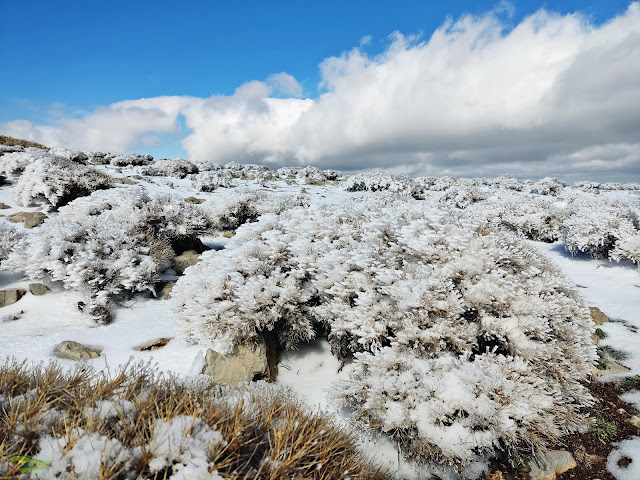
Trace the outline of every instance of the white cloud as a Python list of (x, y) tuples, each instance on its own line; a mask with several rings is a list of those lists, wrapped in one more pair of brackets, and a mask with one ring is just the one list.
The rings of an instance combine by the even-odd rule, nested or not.
[(600, 26), (594, 26), (579, 14), (561, 16), (541, 9), (505, 33), (497, 10), (480, 17), (466, 16), (454, 22), (449, 20), (425, 41), (395, 33), (386, 51), (372, 58), (358, 48), (324, 60), (319, 66), (325, 92), (316, 99), (300, 99), (303, 87), (285, 71), (271, 76), (265, 82), (253, 81), (240, 86), (232, 96), (188, 97), (163, 97), (121, 102), (97, 110), (81, 118), (59, 120), (49, 126), (29, 125), (19, 121), (0, 125), (0, 130), (53, 145), (123, 151), (160, 133), (178, 133), (177, 115), (182, 115), (191, 131), (182, 144), (190, 158), (315, 165), (349, 170), (376, 167), (418, 174), (488, 175), (507, 172), (522, 175), (594, 176), (603, 179), (628, 178), (628, 174), (640, 170), (638, 135), (640, 111), (640, 3), (634, 1), (625, 13)]

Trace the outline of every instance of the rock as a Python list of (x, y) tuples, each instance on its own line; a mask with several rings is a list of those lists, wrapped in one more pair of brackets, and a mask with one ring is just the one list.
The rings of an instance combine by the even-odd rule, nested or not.
[(156, 350), (162, 348), (168, 344), (173, 338), (169, 338), (161, 337), (156, 339), (149, 341), (135, 347), (133, 348), (138, 351), (151, 351)]
[(125, 177), (112, 177), (112, 181), (115, 183), (120, 184), (135, 185), (138, 183), (137, 182), (129, 178)]
[(487, 476), (487, 480), (505, 480), (501, 471), (497, 471), (493, 473), (488, 477)]
[(232, 238), (235, 234), (235, 232), (231, 230), (228, 230), (223, 232), (223, 236), (226, 238)]
[(11, 207), (2, 202), (0, 202), (0, 209), (10, 209)]
[(190, 266), (194, 265), (200, 260), (200, 255), (194, 250), (188, 250), (178, 256), (174, 257), (173, 262), (173, 269), (178, 275), (182, 275), (186, 269)]
[(576, 467), (577, 465), (571, 453), (565, 450), (557, 450), (555, 451), (549, 451), (544, 457), (539, 460), (534, 459), (529, 462), (531, 470), (529, 474), (532, 480), (555, 480), (556, 476)]
[(204, 202), (205, 200), (191, 196), (184, 199), (185, 202), (193, 204), (200, 204)]
[(252, 381), (256, 379), (261, 379), (265, 377), (268, 369), (266, 344), (263, 337), (260, 337), (257, 344), (245, 345), (237, 346), (230, 355), (224, 356), (211, 349), (207, 350), (205, 358), (205, 365), (201, 373), (211, 376), (214, 383), (235, 387), (241, 382)]
[(74, 360), (75, 361), (91, 359), (99, 357), (101, 353), (101, 349), (90, 348), (74, 341), (63, 341), (55, 347), (54, 354), (59, 358)]
[(640, 417), (633, 415), (628, 421), (635, 427), (640, 429)]
[(51, 290), (45, 285), (41, 283), (31, 283), (33, 284), (29, 284), (29, 290), (31, 294), (38, 296), (47, 295), (45, 294), (51, 293)]
[(592, 333), (591, 335), (592, 343), (595, 345), (597, 345), (600, 339), (597, 334)]
[(41, 212), (17, 212), (9, 216), (8, 219), (10, 222), (17, 223), (24, 222), (24, 226), (27, 228), (33, 228), (43, 223), (47, 217), (46, 215)]
[(27, 292), (23, 289), (7, 289), (5, 290), (0, 290), (0, 307), (8, 306), (15, 303), (22, 298), (22, 296)]
[(591, 317), (596, 325), (601, 325), (610, 321), (608, 317), (597, 307), (589, 307)]
[(592, 464), (597, 464), (606, 461), (606, 458), (598, 455), (593, 455), (587, 454), (587, 456), (589, 460)]
[(592, 369), (592, 373), (595, 377), (599, 377), (606, 374), (612, 374), (625, 373), (631, 370), (625, 366), (618, 363), (614, 361), (607, 361), (605, 370), (599, 369), (593, 365)]
[(175, 281), (169, 281), (164, 284), (158, 293), (157, 298), (158, 299), (163, 300), (167, 300), (171, 298), (171, 294), (172, 290), (176, 283)]

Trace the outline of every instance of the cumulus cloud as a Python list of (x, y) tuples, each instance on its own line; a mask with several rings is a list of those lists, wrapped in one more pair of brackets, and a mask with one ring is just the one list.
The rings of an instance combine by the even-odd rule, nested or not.
[(54, 145), (122, 151), (157, 133), (177, 133), (180, 114), (191, 132), (182, 141), (189, 158), (286, 164), (309, 164), (346, 170), (385, 168), (412, 174), (488, 175), (507, 172), (525, 176), (558, 175), (568, 177), (623, 179), (640, 169), (640, 147), (637, 127), (640, 123), (640, 5), (634, 1), (623, 14), (598, 27), (579, 14), (559, 15), (542, 9), (507, 31), (497, 10), (482, 16), (464, 16), (456, 21), (448, 20), (426, 40), (394, 33), (385, 52), (371, 57), (359, 47), (324, 60), (319, 66), (325, 92), (316, 99), (302, 99), (302, 88), (295, 78), (284, 72), (240, 86), (232, 95), (206, 98), (164, 97), (121, 102), (97, 110), (81, 118), (62, 119), (49, 126), (31, 125), (18, 121), (0, 125), (0, 130)]

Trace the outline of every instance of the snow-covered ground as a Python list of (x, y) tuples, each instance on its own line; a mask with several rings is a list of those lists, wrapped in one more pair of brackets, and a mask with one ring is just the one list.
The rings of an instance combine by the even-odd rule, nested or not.
[[(179, 321), (174, 299), (159, 300), (147, 295), (140, 295), (124, 302), (112, 311), (113, 323), (99, 326), (75, 306), (84, 298), (79, 291), (64, 288), (61, 282), (50, 283), (52, 294), (35, 296), (28, 292), (28, 284), (34, 282), (21, 274), (2, 270), (0, 274), (0, 289), (23, 288), (27, 290), (26, 295), (16, 303), (0, 309), (0, 361), (8, 357), (35, 362), (52, 361), (54, 347), (63, 340), (72, 340), (102, 349), (102, 355), (87, 362), (98, 370), (116, 368), (132, 359), (156, 362), (159, 369), (174, 372), (182, 376), (197, 375), (202, 367), (205, 347), (179, 339)], [(578, 289), (587, 305), (599, 307), (612, 321), (601, 326), (607, 336), (600, 345), (609, 345), (625, 354), (625, 359), (620, 362), (631, 370), (629, 374), (640, 375), (640, 269), (628, 259), (617, 262), (605, 259), (595, 260), (585, 254), (571, 255), (566, 252), (563, 242), (544, 243), (528, 240), (530, 244), (554, 264)], [(324, 409), (347, 422), (350, 410), (339, 405), (335, 397), (335, 381), (348, 378), (352, 366), (348, 364), (341, 369), (340, 361), (332, 355), (327, 340), (321, 338), (297, 350), (286, 351), (282, 356), (277, 383), (294, 391), (311, 406)], [(301, 196), (311, 205), (341, 206), (355, 194), (344, 190), (334, 183), (315, 185), (280, 179), (264, 181), (233, 179), (233, 188), (219, 188), (209, 194), (195, 190), (190, 179), (143, 176), (135, 186), (117, 185), (118, 189), (143, 187), (151, 194), (170, 194), (184, 198), (194, 196), (205, 200), (200, 207), (215, 210), (216, 206), (232, 200), (240, 189), (263, 192), (282, 197)], [(428, 472), (438, 472), (403, 461), (396, 447), (385, 437), (371, 439), (362, 435), (362, 441), (366, 451), (392, 468), (400, 478), (428, 478)], [(637, 202), (640, 198), (637, 191), (604, 191), (598, 196), (567, 188), (564, 196), (555, 202), (565, 206), (572, 197), (581, 198), (588, 196), (593, 201), (625, 199)], [(0, 186), (0, 201), (12, 207), (0, 212), (7, 216), (18, 211), (43, 211), (41, 206), (18, 207), (12, 196), (12, 185)], [(429, 192), (423, 202), (426, 215), (443, 214), (447, 202), (440, 201), (441, 193)], [(159, 337), (174, 338), (166, 347), (153, 351), (137, 351), (132, 347)], [(119, 173), (111, 166), (98, 166), (99, 170), (117, 177), (131, 177), (138, 172), (132, 167), (123, 167)], [(620, 447), (629, 455), (633, 455), (635, 465), (640, 465), (639, 442), (626, 442)], [(202, 237), (203, 243), (223, 249), (229, 240), (221, 233), (217, 236)], [(629, 393), (626, 398), (640, 408), (640, 392)], [(612, 473), (624, 476), (614, 462), (610, 462)], [(514, 198), (530, 198), (531, 194), (513, 192)], [(71, 360), (57, 360), (62, 364), (72, 366)], [(481, 472), (483, 464), (472, 466)], [(464, 198), (459, 195), (455, 201), (464, 202)], [(491, 187), (483, 187), (490, 194)]]

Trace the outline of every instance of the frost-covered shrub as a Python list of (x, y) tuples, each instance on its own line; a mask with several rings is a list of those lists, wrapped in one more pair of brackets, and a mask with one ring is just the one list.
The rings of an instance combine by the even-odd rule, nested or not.
[(196, 190), (204, 192), (211, 192), (221, 187), (231, 187), (232, 185), (233, 177), (230, 171), (222, 169), (222, 170), (205, 171), (191, 176), (193, 186)]
[(126, 153), (128, 154), (117, 155), (111, 158), (110, 163), (115, 166), (133, 166), (148, 165), (153, 163), (153, 157), (150, 155), (139, 154), (133, 153)]
[(0, 144), (0, 156), (4, 155), (4, 154), (16, 152), (20, 152), (24, 151), (25, 147), (21, 145), (8, 145)]
[(278, 214), (288, 209), (309, 204), (308, 199), (301, 195), (286, 195), (269, 192), (257, 191), (241, 188), (236, 188), (233, 195), (217, 197), (206, 202), (203, 206), (220, 229), (229, 230), (234, 230), (245, 223), (254, 222), (262, 215), (268, 213), (274, 213)]
[(463, 209), (466, 208), (472, 204), (485, 200), (488, 196), (482, 191), (474, 186), (462, 186), (449, 189), (441, 198), (441, 202), (453, 205), (457, 208)]
[(546, 177), (534, 183), (531, 188), (531, 193), (542, 195), (547, 195), (556, 196), (568, 185), (564, 182), (554, 177)]
[(181, 159), (159, 159), (152, 164), (143, 166), (137, 168), (137, 173), (142, 175), (175, 177), (180, 179), (184, 178), (188, 175), (198, 173), (198, 167), (193, 163), (187, 160)]
[(183, 338), (229, 351), (237, 344), (255, 339), (260, 331), (275, 330), (282, 345), (291, 348), (314, 337), (319, 324), (327, 330), (332, 352), (340, 358), (356, 357), (351, 379), (340, 386), (341, 396), (354, 406), (357, 418), (373, 429), (387, 432), (402, 445), (401, 451), (422, 461), (443, 460), (465, 465), (484, 452), (501, 449), (513, 452), (535, 449), (585, 424), (576, 411), (591, 401), (587, 390), (578, 382), (589, 374), (595, 351), (589, 336), (594, 327), (578, 293), (541, 256), (510, 235), (461, 225), (446, 219), (426, 220), (418, 202), (394, 203), (373, 210), (371, 206), (294, 208), (277, 215), (264, 215), (255, 223), (241, 227), (223, 251), (209, 252), (177, 282), (173, 295), (177, 302)]
[(233, 162), (225, 164), (223, 168), (227, 171), (231, 173), (232, 177), (244, 180), (251, 180), (256, 179), (258, 175), (263, 175), (270, 171), (267, 167), (263, 165), (247, 164), (240, 164)]
[(39, 159), (52, 156), (47, 152), (49, 151), (38, 148), (31, 147), (24, 150), (5, 154), (0, 157), (0, 174), (8, 175), (17, 174), (21, 174), (27, 166)]
[(625, 190), (635, 191), (639, 191), (640, 189), (640, 183), (627, 183), (623, 185), (623, 186)]
[(528, 200), (501, 205), (487, 214), (487, 219), (491, 224), (517, 233), (533, 240), (551, 243), (558, 240), (564, 222), (568, 215), (562, 210), (545, 201), (532, 201)]
[(501, 175), (494, 179), (490, 179), (487, 184), (490, 186), (494, 186), (499, 188), (511, 190), (516, 191), (522, 191), (525, 185), (516, 178), (509, 175)]
[(24, 233), (17, 229), (13, 226), (4, 222), (0, 222), (0, 264), (8, 257), (14, 246), (23, 236), (24, 238)]
[[(633, 258), (633, 254), (627, 250), (635, 244), (634, 239), (630, 238), (638, 235), (640, 223), (638, 214), (628, 207), (609, 205), (598, 205), (597, 208), (586, 206), (578, 211), (563, 224), (562, 239), (565, 245), (565, 249), (574, 256), (579, 252), (588, 254), (595, 258), (607, 258), (615, 248), (615, 256), (619, 261), (626, 252), (632, 254), (629, 258)], [(616, 246), (622, 241), (620, 248), (616, 250)]]
[(586, 192), (597, 194), (599, 194), (599, 189), (601, 184), (599, 182), (587, 181), (579, 181), (574, 183), (574, 188), (576, 188)]
[(420, 195), (423, 190), (420, 185), (409, 177), (378, 171), (357, 174), (349, 177), (341, 183), (342, 189), (350, 192), (369, 191), (373, 192), (380, 191), (387, 191), (399, 193), (408, 193), (414, 195)]
[(88, 302), (84, 310), (100, 322), (109, 321), (109, 306), (112, 298), (121, 292), (152, 291), (156, 276), (175, 254), (191, 248), (199, 235), (211, 227), (211, 221), (200, 209), (177, 198), (166, 196), (151, 197), (141, 189), (95, 192), (89, 197), (78, 199), (60, 210), (58, 215), (50, 218), (35, 232), (17, 243), (3, 266), (16, 271), (24, 271), (29, 278), (63, 281), (65, 288), (74, 288), (84, 291)]
[(635, 235), (634, 233), (621, 235), (615, 244), (614, 248), (609, 253), (609, 258), (618, 261), (625, 259), (631, 260), (635, 264), (640, 265), (640, 232), (636, 230)]
[(621, 183), (613, 182), (608, 182), (600, 185), (600, 189), (610, 191), (623, 190), (624, 188), (622, 184)]
[(55, 147), (48, 150), (52, 155), (70, 160), (77, 163), (84, 164), (88, 164), (89, 156), (85, 152), (72, 150), (60, 147)]
[(199, 172), (212, 171), (220, 170), (224, 168), (223, 165), (209, 160), (194, 160), (193, 162), (197, 167)]
[(111, 163), (111, 160), (117, 155), (110, 153), (90, 151), (92, 152), (86, 152), (88, 157), (88, 161), (90, 164), (101, 165), (106, 165)]
[(13, 188), (13, 197), (19, 204), (26, 206), (36, 201), (43, 201), (55, 208), (66, 204), (76, 198), (88, 195), (97, 190), (111, 188), (113, 184), (110, 176), (91, 168), (65, 158), (51, 156), (47, 156), (35, 160), (27, 166)]
[(430, 188), (430, 190), (437, 191), (445, 191), (453, 187), (458, 184), (459, 180), (458, 178), (447, 176), (437, 178), (433, 184)]

